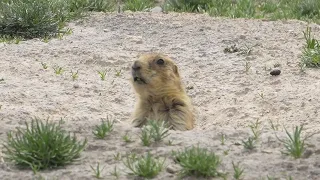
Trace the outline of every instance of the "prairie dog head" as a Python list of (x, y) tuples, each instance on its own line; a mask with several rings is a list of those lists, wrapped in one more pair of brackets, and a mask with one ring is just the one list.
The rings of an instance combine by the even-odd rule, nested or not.
[(131, 80), (134, 87), (137, 93), (143, 96), (146, 95), (153, 95), (151, 96), (168, 93), (170, 91), (179, 90), (181, 89), (180, 80), (180, 76), (178, 70), (178, 68), (172, 59), (165, 55), (161, 54), (149, 53), (151, 54), (144, 54), (140, 56), (137, 60), (133, 62), (131, 69), (132, 75)]

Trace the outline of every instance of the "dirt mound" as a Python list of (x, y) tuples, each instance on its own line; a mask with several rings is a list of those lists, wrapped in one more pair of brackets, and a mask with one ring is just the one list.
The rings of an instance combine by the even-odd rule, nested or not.
[[(82, 138), (89, 137), (89, 147), (84, 153), (81, 162), (62, 169), (44, 172), (43, 175), (50, 178), (57, 177), (61, 179), (93, 179), (90, 166), (99, 161), (107, 167), (104, 173), (107, 179), (116, 164), (122, 173), (120, 179), (133, 179), (123, 173), (127, 170), (122, 163), (114, 160), (113, 154), (131, 151), (142, 152), (149, 150), (154, 154), (162, 156), (170, 156), (171, 150), (197, 144), (211, 148), (223, 157), (223, 170), (232, 172), (231, 161), (240, 162), (245, 169), (245, 179), (257, 179), (268, 175), (281, 178), (291, 176), (295, 179), (315, 179), (320, 176), (319, 165), (319, 134), (312, 137), (308, 146), (312, 154), (310, 158), (298, 160), (282, 155), (283, 145), (278, 142), (270, 129), (269, 120), (287, 127), (304, 124), (308, 133), (320, 130), (319, 108), (320, 92), (319, 70), (309, 69), (302, 74), (298, 65), (305, 41), (302, 33), (309, 24), (301, 21), (274, 21), (239, 19), (215, 18), (204, 15), (177, 13), (162, 14), (154, 13), (134, 13), (114, 14), (94, 13), (89, 18), (70, 23), (73, 33), (60, 39), (54, 39), (46, 43), (36, 39), (14, 44), (0, 44), (0, 80), (0, 90), (1, 142), (6, 139), (6, 133), (34, 116), (49, 117), (54, 120), (64, 119), (67, 129)], [(192, 132), (172, 132), (168, 138), (175, 142), (172, 147), (163, 144), (156, 147), (148, 148), (142, 146), (136, 134), (140, 130), (131, 128), (127, 123), (134, 106), (135, 98), (133, 89), (129, 83), (131, 62), (141, 53), (152, 51), (166, 53), (177, 62), (184, 83), (197, 111), (197, 126)], [(250, 153), (244, 150), (243, 146), (236, 145), (249, 136), (250, 130), (247, 126), (258, 119), (264, 125), (258, 150)], [(114, 133), (106, 140), (95, 140), (92, 135), (92, 127), (111, 114), (117, 122)], [(3, 179), (29, 179), (33, 176), (31, 171), (21, 171), (2, 162), (0, 172)], [(136, 142), (126, 145), (121, 138), (126, 132), (130, 133)], [(177, 176), (164, 171), (156, 178), (161, 179), (172, 179)], [(271, 76), (269, 71), (275, 67), (282, 69), (280, 76)], [(225, 145), (220, 145), (219, 135), (223, 131), (228, 137)], [(319, 37), (320, 29), (319, 25), (311, 24), (312, 32)], [(60, 66), (66, 71), (61, 75), (56, 75), (53, 66)], [(107, 70), (106, 79), (102, 82), (97, 71)], [(79, 79), (72, 81), (70, 70), (79, 72)], [(234, 45), (237, 52), (231, 53), (224, 51)], [(173, 166), (173, 159), (168, 159), (167, 166)], [(45, 70), (41, 63), (46, 63), (49, 67)], [(283, 130), (278, 136), (285, 138)], [(228, 156), (222, 153), (229, 150)]]

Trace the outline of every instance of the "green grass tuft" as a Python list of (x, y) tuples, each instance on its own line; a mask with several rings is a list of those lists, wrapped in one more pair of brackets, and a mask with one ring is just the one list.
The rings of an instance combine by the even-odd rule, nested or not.
[(220, 177), (224, 175), (218, 171), (218, 168), (221, 163), (220, 157), (214, 154), (216, 153), (209, 151), (205, 148), (196, 147), (192, 146), (191, 148), (187, 148), (186, 147), (184, 151), (173, 151), (173, 155), (178, 163), (182, 166), (181, 174), (182, 176), (193, 175), (197, 177)]
[(96, 125), (94, 131), (92, 132), (96, 138), (100, 139), (104, 139), (112, 130), (113, 132), (113, 128), (114, 122), (115, 121), (107, 120), (107, 124), (105, 121), (102, 121), (100, 125)]
[(66, 22), (84, 16), (87, 11), (113, 11), (115, 6), (115, 0), (2, 0), (0, 3), (0, 37), (21, 37), (26, 39), (37, 38), (45, 38), (54, 37), (68, 32), (63, 30)]
[(14, 134), (10, 131), (7, 135), (8, 139), (4, 146), (6, 158), (12, 161), (19, 166), (24, 167), (30, 167), (35, 172), (42, 169), (53, 168), (60, 166), (63, 166), (70, 163), (74, 160), (78, 158), (85, 147), (87, 142), (86, 138), (83, 142), (78, 142), (75, 136), (71, 136), (64, 131), (61, 127), (61, 123), (58, 124), (54, 123), (49, 123), (48, 120), (44, 124), (40, 119), (34, 118), (36, 119), (32, 119), (31, 124), (25, 123), (27, 129), (18, 128), (16, 133)]
[(232, 165), (234, 170), (234, 174), (233, 175), (234, 179), (239, 180), (243, 178), (241, 178), (243, 175), (244, 169), (239, 166), (239, 162), (238, 164), (235, 164), (232, 160)]
[(94, 167), (90, 165), (91, 169), (93, 170), (94, 174), (93, 176), (98, 179), (101, 179), (102, 178), (101, 174), (103, 170), (105, 167), (105, 166), (101, 168), (100, 165), (100, 163), (97, 163), (97, 165), (95, 169)]
[(254, 137), (247, 137), (249, 138), (245, 141), (246, 140), (242, 140), (242, 143), (245, 149), (252, 150), (257, 147), (255, 145), (256, 141)]
[(302, 58), (300, 64), (300, 66), (304, 67), (303, 66), (311, 68), (319, 68), (320, 66), (320, 45), (319, 41), (311, 37), (311, 28), (309, 27), (308, 26), (305, 32), (303, 32), (305, 40), (306, 40), (306, 44), (303, 51)]
[(132, 154), (128, 155), (125, 161), (123, 162), (126, 167), (131, 171), (131, 173), (137, 176), (147, 178), (153, 178), (158, 175), (161, 170), (162, 172), (163, 166), (164, 168), (165, 159), (162, 161), (155, 159), (148, 151), (147, 155), (139, 157), (136, 157), (136, 154)]
[(281, 142), (283, 142), (287, 152), (285, 154), (293, 156), (295, 158), (300, 158), (302, 155), (305, 149), (305, 145), (304, 141), (301, 137), (301, 133), (303, 128), (303, 126), (299, 127), (296, 126), (294, 131), (293, 134), (290, 134), (285, 128), (286, 133), (288, 137), (288, 139), (284, 141)]
[(161, 141), (165, 138), (170, 135), (169, 133), (169, 129), (167, 128), (167, 124), (163, 121), (159, 121), (149, 120), (147, 125), (144, 126), (141, 133), (140, 138), (144, 146), (150, 146), (153, 140), (156, 143)]
[(125, 0), (124, 3), (123, 11), (124, 10), (129, 10), (134, 12), (137, 11), (143, 11), (154, 6), (155, 2), (154, 0)]
[(203, 13), (205, 12), (212, 16), (221, 16), (235, 18), (258, 18), (281, 19), (298, 19), (305, 20), (309, 19), (317, 21), (320, 17), (320, 1), (316, 0), (279, 0), (277, 1), (271, 0), (209, 0), (167, 0), (167, 1), (164, 7), (166, 11), (188, 12)]

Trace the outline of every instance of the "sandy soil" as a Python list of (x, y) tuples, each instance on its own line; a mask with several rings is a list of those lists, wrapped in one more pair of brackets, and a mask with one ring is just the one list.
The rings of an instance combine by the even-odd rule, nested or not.
[[(305, 73), (301, 73), (298, 64), (304, 42), (303, 32), (307, 26), (307, 22), (295, 21), (274, 21), (216, 18), (201, 15), (172, 13), (166, 14), (135, 13), (111, 14), (95, 13), (87, 19), (72, 23), (68, 26), (74, 31), (71, 35), (65, 36), (62, 40), (54, 39), (46, 43), (36, 39), (22, 42), (18, 44), (0, 44), (0, 76), (4, 81), (0, 81), (0, 138), (3, 142), (6, 138), (6, 133), (16, 127), (24, 125), (24, 121), (36, 116), (42, 118), (50, 117), (54, 122), (64, 118), (66, 129), (75, 133), (80, 139), (89, 138), (88, 147), (82, 154), (82, 159), (78, 162), (60, 169), (41, 172), (42, 176), (52, 179), (93, 179), (90, 165), (94, 165), (98, 162), (106, 166), (102, 174), (105, 179), (112, 179), (111, 173), (116, 165), (121, 174), (120, 179), (135, 179), (125, 173), (129, 171), (122, 162), (114, 159), (114, 154), (133, 151), (141, 154), (150, 150), (156, 156), (167, 157), (166, 168), (155, 179), (176, 179), (179, 167), (171, 157), (171, 151), (198, 144), (203, 147), (208, 147), (222, 157), (221, 170), (230, 173), (228, 179), (232, 179), (232, 161), (237, 162), (245, 169), (244, 179), (262, 179), (268, 176), (286, 180), (291, 175), (295, 180), (309, 179), (320, 179), (320, 135), (315, 135), (307, 141), (307, 153), (304, 158), (296, 160), (280, 153), (284, 150), (283, 145), (278, 141), (270, 128), (269, 119), (279, 126), (278, 137), (285, 138), (282, 124), (291, 131), (294, 125), (304, 124), (307, 133), (320, 131), (319, 107), (320, 97), (319, 69), (307, 69)], [(197, 123), (195, 130), (184, 132), (170, 131), (171, 135), (165, 139), (164, 143), (151, 147), (143, 147), (138, 138), (139, 129), (130, 127), (128, 121), (135, 104), (135, 93), (129, 82), (131, 62), (141, 53), (152, 51), (164, 53), (172, 57), (177, 63), (184, 83), (196, 109)], [(256, 150), (248, 151), (238, 143), (252, 135), (248, 126), (258, 119), (262, 122), (262, 133)], [(96, 140), (91, 133), (94, 126), (110, 115), (116, 122), (114, 131), (104, 140)], [(2, 160), (0, 164), (1, 179), (34, 179), (33, 171), (21, 171)], [(241, 49), (247, 46), (253, 49), (250, 54), (232, 53), (224, 53), (224, 49), (234, 44)], [(276, 62), (280, 64), (282, 73), (278, 76), (271, 76), (269, 72)], [(63, 75), (56, 75), (52, 68), (56, 64), (66, 69)], [(135, 141), (128, 144), (123, 142), (122, 137), (127, 131)], [(100, 80), (97, 70), (109, 70), (105, 81)], [(320, 37), (320, 26), (312, 24), (312, 32)], [(73, 82), (71, 78), (71, 71), (79, 71), (79, 79)], [(227, 137), (225, 145), (221, 145), (220, 133), (225, 133)], [(48, 69), (43, 69), (41, 63), (48, 63)], [(246, 61), (250, 66), (249, 72), (245, 71)], [(121, 69), (121, 76), (116, 76), (116, 71)], [(167, 145), (168, 140), (173, 140), (173, 145)], [(225, 150), (229, 150), (228, 156), (223, 154)]]

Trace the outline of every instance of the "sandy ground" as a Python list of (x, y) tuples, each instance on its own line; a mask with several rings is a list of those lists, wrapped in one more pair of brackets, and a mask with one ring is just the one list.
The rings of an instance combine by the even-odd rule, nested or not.
[[(125, 173), (129, 171), (121, 161), (114, 160), (114, 154), (119, 152), (124, 155), (131, 151), (142, 154), (150, 150), (155, 156), (167, 157), (166, 168), (154, 179), (176, 179), (179, 167), (171, 157), (171, 151), (198, 144), (203, 147), (208, 147), (222, 157), (221, 170), (230, 173), (227, 179), (232, 179), (232, 161), (237, 162), (245, 169), (244, 179), (266, 179), (267, 175), (280, 179), (285, 179), (291, 176), (296, 180), (309, 180), (320, 179), (320, 135), (315, 135), (307, 141), (308, 155), (301, 159), (296, 160), (280, 153), (284, 150), (283, 145), (278, 141), (270, 128), (269, 120), (279, 125), (278, 136), (285, 139), (282, 124), (291, 131), (294, 125), (304, 124), (307, 133), (320, 131), (319, 107), (320, 97), (319, 69), (307, 69), (305, 73), (301, 73), (298, 64), (304, 42), (303, 32), (307, 26), (307, 22), (295, 21), (272, 21), (237, 19), (214, 18), (203, 15), (168, 13), (164, 14), (137, 13), (111, 14), (96, 13), (87, 19), (69, 24), (74, 32), (60, 40), (55, 38), (46, 43), (36, 39), (22, 42), (18, 44), (0, 44), (0, 79), (4, 78), (0, 83), (0, 141), (6, 140), (6, 132), (24, 124), (24, 121), (36, 116), (44, 119), (49, 116), (54, 122), (64, 118), (66, 129), (75, 133), (80, 139), (89, 138), (88, 146), (82, 154), (80, 162), (55, 170), (41, 172), (42, 176), (51, 179), (93, 179), (90, 166), (99, 162), (106, 167), (102, 174), (105, 179), (112, 179), (111, 173), (116, 165), (120, 173), (120, 179), (135, 179)], [(131, 62), (142, 52), (164, 52), (177, 62), (184, 83), (196, 109), (197, 120), (195, 129), (187, 132), (170, 131), (171, 135), (160, 144), (152, 147), (143, 147), (138, 137), (139, 129), (132, 127), (127, 123), (135, 105), (134, 91), (129, 82)], [(239, 143), (251, 135), (248, 125), (258, 120), (262, 121), (263, 130), (255, 151), (247, 151)], [(114, 131), (104, 140), (96, 140), (91, 133), (94, 126), (110, 115), (116, 122)], [(34, 179), (33, 171), (21, 171), (2, 160), (0, 166), (1, 179)], [(224, 49), (234, 44), (240, 48), (250, 47), (252, 51), (248, 54), (234, 53), (224, 53)], [(276, 62), (280, 64), (282, 73), (278, 76), (271, 76), (269, 72)], [(52, 67), (56, 65), (62, 66), (66, 71), (62, 75), (56, 75)], [(134, 142), (127, 144), (123, 142), (122, 137), (127, 132), (133, 137)], [(97, 70), (109, 70), (105, 81), (100, 80)], [(320, 37), (320, 26), (312, 24), (312, 32)], [(71, 78), (71, 71), (79, 71), (79, 79), (73, 82)], [(225, 145), (221, 145), (219, 133), (225, 133), (227, 137)], [(246, 74), (245, 67), (246, 61), (251, 66)], [(43, 69), (41, 63), (47, 63), (49, 69)], [(116, 70), (121, 70), (121, 76), (116, 76)], [(173, 140), (173, 145), (167, 145), (168, 140)], [(223, 154), (228, 150), (228, 155)]]

